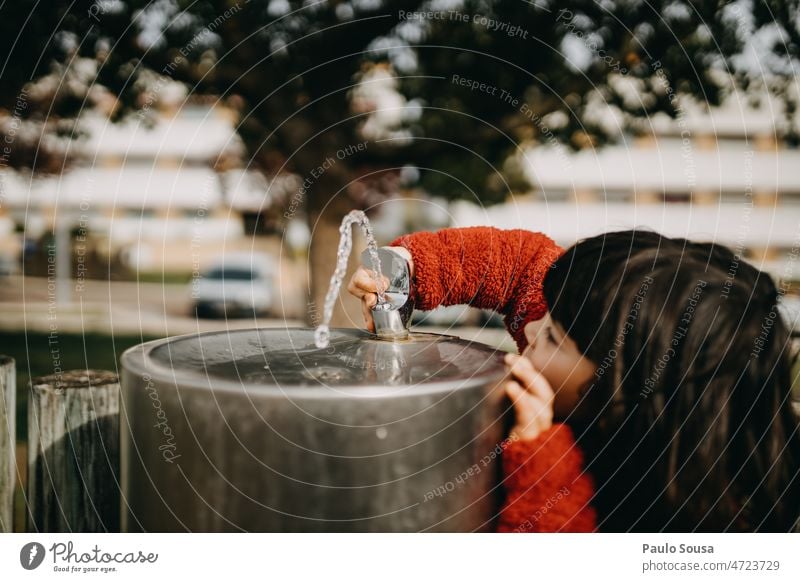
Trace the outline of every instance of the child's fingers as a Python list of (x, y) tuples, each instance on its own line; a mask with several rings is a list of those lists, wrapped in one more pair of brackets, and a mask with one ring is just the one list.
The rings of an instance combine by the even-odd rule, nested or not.
[(526, 391), (518, 382), (511, 380), (505, 382), (504, 387), (506, 393), (515, 405), (520, 397), (525, 395)]
[(510, 380), (505, 383), (505, 392), (513, 404), (515, 419), (515, 424), (510, 434), (525, 439), (535, 438), (552, 425), (552, 404), (539, 398), (516, 381)]
[(512, 354), (507, 354), (505, 358), (506, 363), (510, 366), (510, 371), (513, 377), (518, 380), (521, 385), (535, 395), (545, 401), (549, 401), (553, 399), (554, 395), (552, 388), (549, 383), (539, 371), (535, 369), (530, 361), (525, 357)]
[(515, 359), (520, 357), (509, 354), (505, 361), (511, 366), (515, 379), (505, 381), (505, 391), (513, 404), (516, 420), (515, 424), (510, 433), (513, 436), (523, 439), (533, 439), (552, 426), (553, 411), (552, 406), (552, 391), (549, 384), (539, 372), (535, 370), (531, 363), (517, 363)]
[(546, 407), (546, 403), (534, 395), (518, 382), (513, 380), (510, 380), (505, 383), (505, 393), (512, 402), (515, 411), (517, 422), (525, 421), (535, 417), (543, 407)]
[[(353, 276), (348, 283), (347, 289), (349, 293), (362, 300), (362, 303), (368, 308), (374, 307), (377, 302), (377, 295), (375, 291), (376, 285), (369, 272), (363, 272), (365, 270), (361, 267)], [(388, 287), (388, 280), (385, 281)]]
[[(358, 268), (351, 279), (348, 289), (349, 291), (352, 287), (353, 294), (378, 293), (373, 271), (369, 270), (362, 266)], [(386, 276), (382, 276), (382, 290), (388, 288), (389, 281)]]
[(520, 384), (513, 380), (505, 381), (504, 389), (507, 396), (511, 401), (515, 412), (515, 416), (518, 420), (523, 413), (522, 408), (523, 399), (527, 394), (524, 388)]
[[(366, 329), (371, 332), (375, 332), (374, 321), (371, 310), (377, 303), (377, 289), (374, 277), (374, 272), (362, 266), (355, 272), (348, 283), (347, 288), (348, 292), (361, 300), (362, 312)], [(383, 285), (382, 290), (388, 288), (389, 282), (387, 276), (382, 276)]]
[(543, 400), (515, 380), (507, 380), (504, 384), (505, 391), (507, 395), (512, 401), (516, 408), (520, 408), (524, 406), (526, 410), (533, 408), (538, 408), (542, 406), (546, 406), (547, 402)]
[(347, 291), (359, 298), (362, 298), (366, 293), (375, 293), (374, 282), (369, 278), (364, 278), (364, 267), (359, 267), (353, 275), (348, 283), (347, 287)]
[(374, 334), (374, 320), (371, 312), (371, 308), (367, 305), (366, 301), (362, 301), (361, 305), (366, 329)]

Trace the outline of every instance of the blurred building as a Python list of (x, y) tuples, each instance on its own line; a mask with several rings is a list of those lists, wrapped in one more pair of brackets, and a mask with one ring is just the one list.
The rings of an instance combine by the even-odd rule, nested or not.
[(201, 268), (214, 256), (224, 251), (252, 250), (275, 251), (275, 240), (245, 235), (261, 233), (259, 218), (271, 203), (271, 192), (289, 186), (286, 180), (270, 184), (260, 174), (240, 169), (242, 149), (231, 115), (223, 108), (204, 105), (185, 105), (157, 116), (153, 128), (136, 119), (116, 125), (97, 112), (86, 114), (80, 123), (88, 137), (70, 143), (71, 169), (57, 177), (31, 178), (10, 170), (2, 172), (2, 203), (0, 207), (0, 251), (17, 257), (26, 241), (35, 241), (61, 228), (71, 232), (74, 244), (88, 246), (104, 260), (120, 261), (136, 271), (187, 272)]
[(784, 280), (800, 281), (800, 150), (788, 146), (782, 137), (787, 119), (767, 101), (758, 110), (743, 102), (731, 99), (721, 107), (706, 111), (704, 107), (685, 105), (676, 120), (662, 116), (651, 118), (644, 137), (622, 134), (616, 145), (574, 153), (557, 146), (544, 145), (528, 149), (524, 155), (523, 168), (533, 188), (524, 195), (510, 197), (506, 204), (484, 208), (466, 202), (451, 205), (454, 226), (488, 224), (503, 228), (522, 228), (544, 232), (566, 247), (579, 239), (614, 230), (645, 227), (667, 235), (726, 244), (759, 267)]

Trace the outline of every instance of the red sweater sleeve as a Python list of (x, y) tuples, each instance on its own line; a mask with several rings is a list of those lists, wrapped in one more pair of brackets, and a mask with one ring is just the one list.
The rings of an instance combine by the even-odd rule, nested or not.
[(543, 317), (547, 309), (542, 291), (543, 280), (548, 269), (563, 250), (544, 234), (519, 229), (503, 230), (491, 227), (446, 228), (437, 232), (421, 232), (404, 235), (391, 242), (389, 246), (403, 246), (411, 253), (415, 270), (412, 295), (418, 309), (429, 310), (441, 305), (469, 304), (475, 307), (495, 310), (504, 316), (505, 325), (521, 352), (527, 344), (523, 331), (526, 323)]
[(502, 509), (498, 526), (498, 532), (590, 532), (596, 529), (596, 514), (590, 504), (594, 490), (592, 479), (583, 467), (583, 457), (570, 428), (563, 424), (556, 424), (535, 439), (513, 441), (504, 450), (502, 454), (504, 481), (507, 497)]

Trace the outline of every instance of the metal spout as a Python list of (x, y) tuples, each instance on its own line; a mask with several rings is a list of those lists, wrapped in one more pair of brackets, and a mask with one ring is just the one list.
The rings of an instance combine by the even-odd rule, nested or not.
[[(414, 309), (414, 304), (410, 297), (411, 289), (410, 272), (408, 262), (404, 257), (387, 247), (378, 248), (378, 256), (382, 273), (389, 281), (389, 285), (384, 294), (385, 301), (379, 303), (371, 309), (375, 326), (376, 335), (381, 338), (397, 340), (408, 338), (408, 329)], [(362, 264), (369, 269), (373, 268), (369, 252), (365, 250), (361, 256)]]

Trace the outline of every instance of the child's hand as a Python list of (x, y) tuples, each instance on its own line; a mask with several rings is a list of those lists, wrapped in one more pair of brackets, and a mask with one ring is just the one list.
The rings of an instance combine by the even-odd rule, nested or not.
[(506, 364), (510, 366), (510, 372), (514, 379), (506, 381), (504, 385), (507, 394), (513, 403), (516, 417), (516, 422), (510, 433), (510, 438), (529, 439), (534, 439), (552, 426), (554, 393), (549, 383), (541, 373), (537, 371), (526, 357), (509, 353), (505, 357)]
[[(377, 288), (372, 270), (360, 266), (353, 275), (348, 285), (347, 290), (353, 295), (361, 299), (362, 311), (367, 330), (374, 333), (375, 331), (371, 308), (375, 306), (377, 302)], [(383, 289), (387, 288), (389, 283), (388, 279), (384, 275), (383, 280)]]
[[(348, 284), (347, 290), (362, 301), (362, 311), (367, 330), (374, 333), (375, 331), (371, 308), (375, 306), (377, 302), (377, 290), (372, 270), (364, 267), (360, 266), (354, 274)], [(402, 256), (408, 261), (409, 270), (412, 277), (414, 272), (413, 261), (410, 252), (403, 247), (388, 247)], [(387, 288), (389, 284), (389, 279), (383, 275), (383, 289)]]

